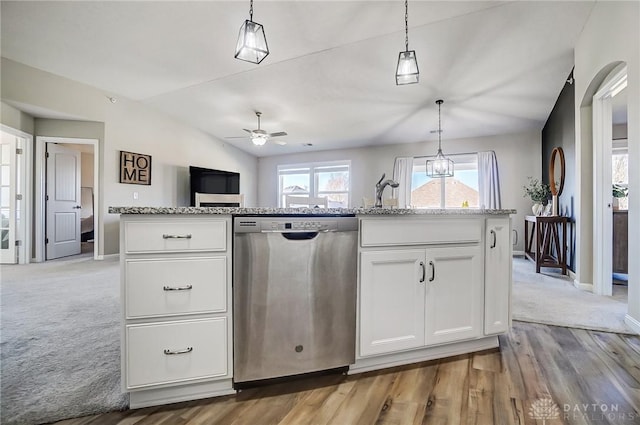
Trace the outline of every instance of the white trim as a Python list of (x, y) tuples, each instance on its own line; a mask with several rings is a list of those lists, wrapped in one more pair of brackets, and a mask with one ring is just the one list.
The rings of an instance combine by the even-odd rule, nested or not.
[(599, 295), (612, 296), (612, 291), (612, 198), (611, 194), (612, 176), (611, 167), (612, 145), (612, 113), (611, 98), (626, 86), (627, 74), (627, 69), (626, 65), (617, 69), (593, 96), (593, 188), (593, 257), (594, 261), (593, 284), (593, 292)]
[(593, 284), (591, 283), (584, 283), (580, 282), (576, 279), (574, 279), (573, 282), (574, 287), (576, 287), (578, 289), (590, 292), (593, 292)]
[(33, 135), (0, 123), (0, 130), (18, 137), (25, 138), (25, 145), (22, 146), (23, 152), (20, 165), (22, 186), (18, 189), (23, 196), (22, 212), (21, 231), (22, 236), (21, 240), (22, 244), (18, 249), (19, 253), (18, 257), (19, 261), (18, 264), (28, 264), (31, 262), (32, 244), (32, 204), (33, 196), (31, 180), (32, 174), (32, 157)]
[(99, 151), (99, 139), (55, 137), (51, 136), (36, 136), (35, 183), (35, 205), (34, 209), (35, 215), (35, 262), (41, 262), (45, 261), (45, 197), (46, 143), (88, 144), (93, 145), (94, 167), (94, 260), (100, 260), (104, 256), (98, 255), (99, 249), (99, 244), (102, 237), (99, 225), (102, 214), (102, 209), (100, 201), (100, 183), (99, 166), (100, 162)]
[(515, 249), (512, 253), (512, 257), (524, 257), (525, 254), (524, 251), (515, 251)]
[(640, 334), (640, 321), (637, 320), (628, 314), (626, 314), (625, 317), (625, 324), (635, 332), (639, 334)]

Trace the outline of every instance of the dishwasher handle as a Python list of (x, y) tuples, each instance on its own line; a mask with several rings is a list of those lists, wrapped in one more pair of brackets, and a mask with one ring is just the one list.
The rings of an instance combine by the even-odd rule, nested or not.
[(320, 232), (281, 232), (282, 236), (288, 240), (310, 240), (315, 238), (319, 233)]

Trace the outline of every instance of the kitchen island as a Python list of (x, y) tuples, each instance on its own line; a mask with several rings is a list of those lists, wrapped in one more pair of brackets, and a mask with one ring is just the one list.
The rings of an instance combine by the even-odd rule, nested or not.
[(122, 388), (131, 393), (131, 408), (233, 393), (232, 218), (257, 216), (298, 217), (331, 216), (356, 216), (358, 220), (358, 241), (352, 254), (357, 257), (355, 354), (348, 373), (356, 373), (498, 347), (498, 336), (510, 328), (511, 268), (511, 210), (450, 209), (433, 210), (366, 208), (341, 209), (297, 208), (153, 207), (111, 207), (108, 212), (122, 214), (120, 232), (123, 319), (122, 340)]

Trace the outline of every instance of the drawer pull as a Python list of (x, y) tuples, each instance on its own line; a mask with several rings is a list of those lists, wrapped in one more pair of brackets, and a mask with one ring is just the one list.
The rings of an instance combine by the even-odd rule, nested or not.
[(192, 234), (181, 235), (177, 235), (163, 234), (163, 239), (190, 239), (192, 238)]
[(490, 232), (493, 238), (492, 243), (490, 247), (492, 249), (496, 247), (497, 239), (497, 235), (495, 231), (496, 230), (491, 230)]
[(180, 350), (176, 350), (164, 349), (164, 354), (167, 355), (173, 355), (184, 354), (189, 353), (193, 351), (193, 347), (187, 347), (186, 349)]
[(164, 286), (163, 289), (165, 291), (179, 291), (190, 290), (194, 287), (190, 284), (189, 285), (178, 287)]

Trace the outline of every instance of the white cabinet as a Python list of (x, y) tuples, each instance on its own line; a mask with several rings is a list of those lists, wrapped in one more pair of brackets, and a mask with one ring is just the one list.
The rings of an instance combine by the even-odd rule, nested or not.
[(123, 321), (121, 346), (123, 390), (130, 392), (130, 404), (132, 408), (233, 393), (232, 375), (231, 230), (230, 216), (138, 215), (125, 215), (121, 216), (121, 289)]
[(390, 250), (361, 252), (360, 321), (360, 354), (365, 356), (408, 349), (424, 345), (425, 331), (425, 287), (423, 281), (425, 250), (417, 249), (413, 250)]
[(482, 335), (483, 296), (482, 259), (482, 250), (480, 245), (473, 246), (430, 248), (426, 250), (426, 307), (425, 328), (426, 332), (425, 341), (427, 345), (443, 343), (473, 338)]
[(484, 331), (486, 335), (501, 333), (508, 331), (510, 324), (512, 265), (511, 222), (509, 218), (489, 218), (486, 223), (485, 242), (485, 280)]
[[(360, 218), (358, 328), (358, 355), (365, 371), (374, 369), (376, 361), (387, 366), (407, 363), (420, 358), (411, 352), (453, 354), (461, 352), (460, 344), (466, 344), (464, 350), (484, 349), (498, 342), (494, 335), (508, 330), (510, 314), (511, 263), (510, 222), (509, 217), (488, 218), (482, 215), (474, 217), (410, 217)], [(458, 348), (447, 349), (456, 344)]]

